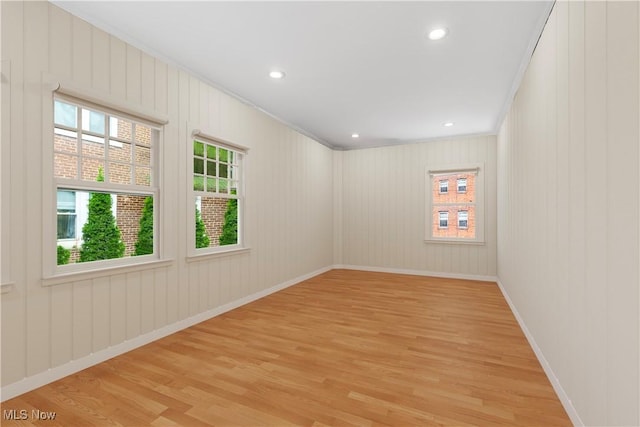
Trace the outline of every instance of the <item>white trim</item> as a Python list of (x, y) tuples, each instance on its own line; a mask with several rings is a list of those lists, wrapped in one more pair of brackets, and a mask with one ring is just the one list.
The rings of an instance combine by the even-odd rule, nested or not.
[(496, 282), (498, 278), (495, 276), (491, 276), (445, 272), (438, 272), (422, 270), (391, 268), (371, 266), (349, 265), (333, 265), (332, 269), (338, 269), (357, 270), (375, 272), (412, 275), (433, 277), (479, 281)]
[[(42, 286), (48, 286), (101, 277), (118, 274), (158, 268), (169, 266), (175, 261), (172, 259), (156, 259), (151, 255), (134, 256), (97, 261), (86, 264), (90, 267), (79, 270), (67, 269), (67, 271), (60, 272), (52, 275), (42, 277)], [(129, 263), (117, 262), (122, 260), (128, 260)], [(76, 264), (67, 264), (66, 266), (72, 267)]]
[[(167, 116), (154, 110), (138, 106), (133, 106), (107, 94), (85, 87), (81, 87), (68, 81), (56, 81), (55, 77), (46, 75), (45, 80), (51, 87), (52, 92), (76, 99), (100, 107), (100, 109), (109, 109), (113, 112), (130, 115), (135, 118), (142, 119), (157, 125), (166, 125), (169, 121)], [(108, 133), (108, 128), (104, 131)]]
[(0, 401), (5, 401), (100, 363), (177, 332), (264, 297), (331, 270), (329, 266), (295, 278), (207, 311), (203, 312), (124, 342), (89, 355), (26, 378), (3, 387), (0, 391)]
[(571, 400), (565, 391), (539, 346), (532, 335), (500, 280), (498, 278), (497, 283), (503, 296), (507, 302), (512, 312), (535, 354), (558, 397), (574, 426), (585, 426)]
[[(238, 245), (233, 245), (234, 247), (230, 249), (221, 249), (221, 250), (203, 253), (198, 253), (185, 257), (186, 262), (188, 263), (200, 261), (211, 258), (215, 258), (242, 254), (251, 252), (251, 247), (238, 247)], [(225, 246), (221, 246), (217, 247), (213, 247), (210, 249), (221, 248), (225, 248)]]
[(219, 137), (213, 135), (213, 133), (209, 131), (204, 131), (196, 128), (191, 131), (191, 139), (198, 138), (206, 140), (205, 142), (209, 142), (216, 145), (221, 145), (225, 148), (228, 148), (234, 151), (239, 151), (247, 155), (249, 148), (245, 146), (230, 142)]

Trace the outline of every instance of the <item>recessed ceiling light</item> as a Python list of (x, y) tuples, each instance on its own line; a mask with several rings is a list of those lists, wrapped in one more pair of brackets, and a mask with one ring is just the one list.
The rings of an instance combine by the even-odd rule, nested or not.
[(278, 70), (274, 70), (269, 73), (269, 76), (274, 79), (282, 79), (285, 77), (285, 73), (282, 71)]
[(447, 127), (451, 127), (455, 124), (452, 122), (447, 122), (443, 124), (445, 125), (443, 126)]
[(358, 133), (354, 133), (350, 136), (353, 138), (359, 138), (360, 135)]
[(448, 29), (446, 28), (436, 28), (430, 32), (428, 36), (430, 40), (439, 40), (445, 37), (448, 33)]

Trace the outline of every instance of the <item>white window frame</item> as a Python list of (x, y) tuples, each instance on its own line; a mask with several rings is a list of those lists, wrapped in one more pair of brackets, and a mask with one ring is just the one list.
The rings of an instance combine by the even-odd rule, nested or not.
[[(467, 191), (467, 185), (468, 183), (466, 178), (460, 178), (456, 180), (456, 187), (457, 193), (466, 193)], [(461, 181), (464, 181), (464, 190), (460, 190), (461, 184), (460, 186)]]
[[(187, 261), (207, 256), (226, 255), (248, 251), (245, 226), (245, 172), (249, 147), (230, 142), (216, 136), (211, 131), (203, 130), (188, 123), (187, 147), (188, 177), (188, 190), (189, 195), (187, 213), (189, 219), (187, 237)], [(196, 200), (197, 196), (209, 198), (237, 199), (238, 207), (238, 244), (201, 248), (196, 248), (195, 233), (195, 216)], [(194, 163), (193, 144), (194, 140), (207, 145), (211, 145), (234, 152), (234, 157), (239, 156), (237, 163), (238, 171), (238, 181), (237, 194), (194, 190)]]
[[(468, 220), (469, 222), (468, 215), (468, 210), (458, 210), (457, 213), (457, 227), (460, 229), (468, 229)], [(463, 220), (467, 222), (467, 225), (462, 227), (461, 222)], [(465, 217), (464, 219), (461, 218), (461, 214), (464, 213)]]
[[(448, 180), (439, 180), (439, 193), (442, 194), (447, 194), (448, 192), (448, 184), (449, 184)], [(444, 188), (444, 192), (443, 190)]]
[[(52, 81), (51, 77), (45, 75), (45, 80), (49, 80), (52, 90), (44, 97), (43, 108), (43, 139), (45, 143), (43, 149), (43, 204), (45, 211), (43, 218), (43, 285), (52, 285), (65, 282), (73, 277), (79, 279), (95, 277), (117, 269), (146, 268), (151, 265), (168, 262), (162, 256), (162, 250), (161, 197), (162, 180), (159, 168), (162, 163), (164, 125), (169, 121), (161, 115), (140, 108), (136, 108), (94, 91)], [(138, 123), (154, 129), (157, 136), (150, 148), (151, 186), (131, 184), (119, 184), (106, 182), (91, 182), (79, 179), (56, 178), (54, 174), (54, 134), (57, 126), (54, 121), (54, 100), (59, 100), (111, 116)], [(152, 196), (154, 201), (154, 254), (119, 258), (82, 263), (75, 263), (58, 266), (56, 253), (57, 239), (57, 193), (59, 189), (64, 190), (107, 193), (112, 194)], [(105, 118), (105, 139), (109, 133), (109, 123)], [(108, 154), (105, 146), (105, 169), (108, 165)], [(76, 128), (80, 129), (82, 125), (79, 121)], [(80, 109), (77, 114), (81, 116)]]
[[(441, 229), (447, 229), (449, 224), (449, 212), (447, 211), (439, 211), (438, 214), (438, 228)], [(446, 225), (442, 225), (443, 218), (444, 216), (444, 221), (446, 221)]]
[[(485, 236), (484, 232), (485, 226), (484, 206), (485, 206), (484, 169), (484, 163), (475, 163), (473, 164), (449, 165), (441, 165), (427, 166), (425, 174), (425, 243), (432, 243), (475, 244), (485, 244)], [(462, 204), (475, 205), (475, 238), (445, 237), (434, 236), (433, 231), (433, 210), (434, 206), (442, 207), (459, 206)], [(442, 203), (434, 204), (433, 197), (433, 190), (435, 183), (441, 181), (440, 177), (459, 173), (471, 173), (475, 174), (475, 202), (470, 204), (466, 203)]]

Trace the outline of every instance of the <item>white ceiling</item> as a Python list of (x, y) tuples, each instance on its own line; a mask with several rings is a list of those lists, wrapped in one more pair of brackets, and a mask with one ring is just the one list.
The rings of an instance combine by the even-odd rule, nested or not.
[[(207, 82), (261, 109), (298, 130), (331, 147), (347, 149), (406, 143), (459, 135), (495, 133), (512, 98), (551, 8), (552, 0), (533, 2), (516, 1), (506, 2), (363, 2), (282, 2), (52, 1), (57, 5), (153, 55), (187, 70)], [(448, 27), (449, 35), (440, 41), (430, 41), (425, 34), (437, 26)], [(286, 78), (280, 81), (269, 78), (268, 73), (274, 68), (285, 70)], [(455, 122), (453, 127), (443, 127), (444, 122)], [(361, 135), (357, 140), (350, 136), (355, 132)]]

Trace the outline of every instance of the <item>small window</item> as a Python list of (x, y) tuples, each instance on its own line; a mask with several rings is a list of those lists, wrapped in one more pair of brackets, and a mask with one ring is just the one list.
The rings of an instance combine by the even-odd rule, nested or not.
[(449, 216), (448, 212), (444, 211), (446, 212), (441, 211), (440, 213), (439, 211), (439, 228), (447, 228), (448, 226), (448, 216)]
[[(484, 243), (484, 237), (483, 217), (484, 211), (484, 170), (480, 165), (465, 165), (461, 167), (441, 168), (427, 168), (425, 220), (425, 240), (436, 242), (443, 241), (465, 243)], [(448, 183), (455, 185), (454, 191), (448, 192)], [(454, 223), (449, 227), (449, 218)]]
[(243, 159), (246, 152), (238, 148), (198, 134), (194, 139), (191, 155), (192, 176), (191, 187), (195, 211), (193, 236), (194, 240), (192, 244), (193, 253), (210, 253), (243, 248), (243, 224), (242, 220), (243, 198)]
[(465, 178), (461, 178), (457, 179), (457, 192), (460, 193), (466, 193), (467, 189), (467, 179)]
[(57, 190), (57, 239), (59, 240), (76, 239), (76, 191)]
[(465, 229), (469, 228), (468, 227), (468, 211), (459, 211), (458, 214), (458, 228)]

